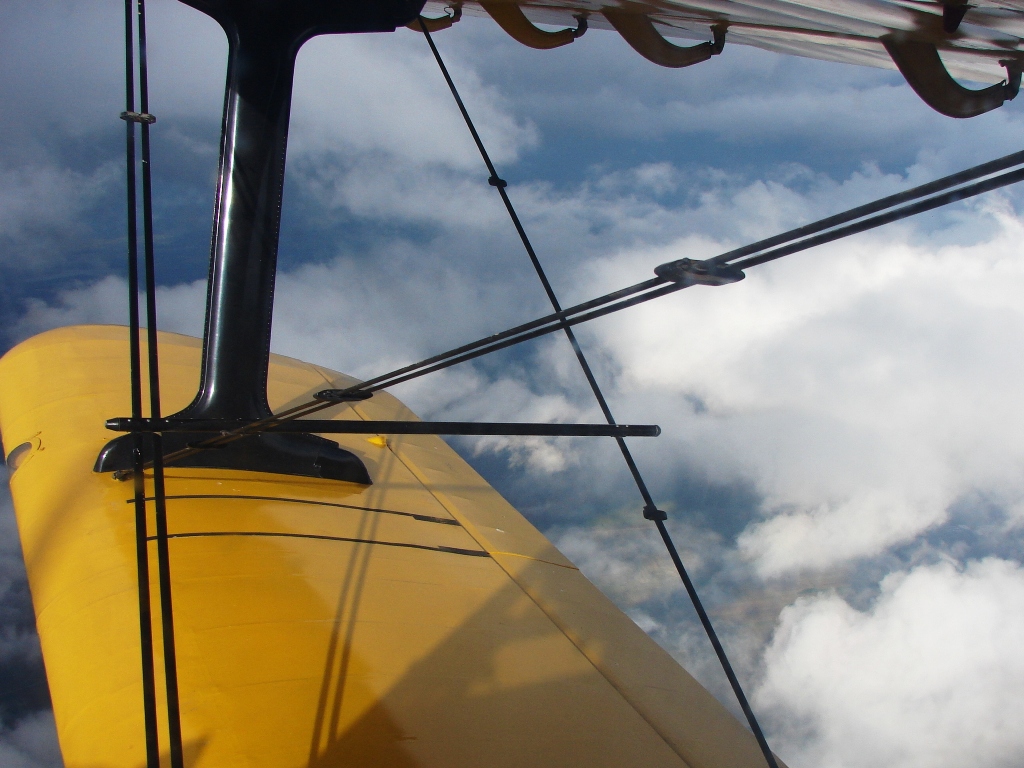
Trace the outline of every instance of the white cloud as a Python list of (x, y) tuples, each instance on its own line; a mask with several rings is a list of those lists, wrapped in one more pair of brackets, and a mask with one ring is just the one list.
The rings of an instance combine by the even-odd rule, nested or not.
[[(60, 292), (51, 303), (38, 299), (26, 299), (24, 313), (7, 333), (12, 340), (19, 341), (52, 328), (82, 324), (105, 324), (128, 325), (127, 281), (119, 277), (109, 276), (90, 285)], [(206, 298), (206, 281), (157, 288), (158, 327), (163, 330), (198, 336), (202, 336)], [(140, 312), (145, 326), (145, 298), (140, 294)]]
[[(0, 668), (6, 679), (16, 679), (23, 684), (33, 676), (43, 674), (38, 639), (31, 627), (32, 615), (26, 600), (22, 597), (26, 575), (8, 483), (8, 469), (0, 464), (0, 606), (6, 622), (0, 625)], [(12, 723), (0, 722), (0, 764), (5, 768), (57, 768), (62, 765), (56, 741), (55, 725), (51, 711), (36, 711)], [(18, 691), (0, 691), (0, 699), (4, 705), (18, 709)], [(24, 667), (29, 667), (31, 671), (26, 676)], [(8, 453), (13, 446), (3, 446)]]
[[(633, 608), (646, 601), (680, 593), (683, 587), (661, 540), (653, 525), (637, 515), (634, 525), (573, 526), (559, 531), (553, 540), (557, 547), (579, 567), (584, 574), (622, 607)], [(699, 572), (703, 563), (699, 553), (690, 548), (682, 553), (689, 571), (695, 574)], [(645, 630), (660, 629), (660, 625), (649, 615), (640, 611), (635, 613), (639, 623), (648, 625)]]
[[(472, 421), (494, 421), (560, 423), (588, 420), (580, 408), (569, 401), (565, 396), (539, 393), (520, 381), (509, 378), (501, 378), (492, 382), (484, 382), (466, 397), (452, 403), (446, 410), (445, 418)], [(474, 454), (479, 455), (487, 452), (507, 454), (510, 467), (526, 466), (537, 473), (550, 474), (557, 473), (578, 462), (578, 446), (573, 440), (533, 437), (516, 437), (492, 436), (474, 440)]]
[[(748, 527), (739, 544), (767, 577), (793, 569), (823, 567), (854, 557), (872, 556), (945, 520), (950, 503), (974, 488), (1020, 488), (1024, 482), (1024, 424), (1015, 403), (1024, 368), (1012, 351), (1024, 343), (1018, 294), (1024, 287), (1024, 264), (1020, 251), (1024, 225), (1003, 202), (991, 201), (978, 208), (968, 231), (986, 221), (989, 232), (979, 241), (956, 245), (949, 231), (925, 237), (897, 227), (752, 270), (745, 282), (717, 290), (698, 288), (627, 313), (601, 325), (600, 334), (621, 364), (624, 390), (678, 397), (677, 407), (660, 418), (689, 460), (722, 478), (746, 478), (762, 492), (768, 521)], [(606, 262), (605, 268), (617, 274), (681, 256), (708, 256), (724, 247), (689, 237), (667, 247), (634, 249)], [(685, 403), (686, 397), (706, 409), (698, 413)]]
[(882, 581), (880, 595), (866, 611), (858, 611), (834, 594), (803, 598), (782, 612), (779, 627), (766, 654), (766, 676), (754, 700), (760, 711), (769, 712), (777, 728), (775, 747), (795, 768), (853, 768), (884, 765), (893, 768), (941, 768), (966, 765), (995, 768), (1019, 765), (1024, 751), (1024, 733), (1018, 724), (1024, 678), (1024, 570), (1016, 563), (992, 558), (970, 563), (962, 570), (946, 563), (891, 574)]
[[(17, 136), (15, 160), (30, 146), (49, 154), (56, 148), (51, 142), (45, 149), (34, 142), (35, 137), (52, 137), (51, 130), (64, 137), (94, 136), (97, 129), (117, 138), (123, 137), (124, 125), (117, 117), (124, 108), (124, 10), (116, 4), (97, 0), (65, 0), (60, 14), (41, 12), (39, 5), (25, 0), (11, 0), (0, 6), (0, 64), (5, 74), (0, 86), (0, 96), (7, 108), (0, 117), (0, 127), (8, 140), (0, 150), (11, 151), (11, 136)], [(179, 118), (206, 117), (219, 123), (223, 102), (223, 71), (228, 41), (215, 21), (175, 0), (151, 0), (147, 5), (152, 110), (158, 115), (158, 125), (178, 124)]]
[(90, 173), (82, 173), (48, 163), (0, 171), (0, 263), (8, 270), (18, 270), (63, 267), (66, 250), (75, 240), (86, 236), (87, 229), (83, 221), (83, 214), (95, 204), (117, 178), (117, 169), (106, 163)]
[[(290, 150), (300, 156), (326, 153), (385, 152), (400, 160), (420, 164), (439, 163), (455, 167), (476, 169), (482, 166), (467, 129), (442, 76), (422, 36), (404, 29), (392, 34), (325, 36), (313, 39), (302, 48), (297, 62)], [(512, 162), (521, 149), (537, 143), (535, 128), (512, 117), (502, 95), (494, 87), (485, 85), (473, 69), (465, 65), (456, 53), (447, 63), (495, 162)]]
[(0, 763), (6, 768), (62, 768), (63, 763), (57, 743), (55, 726), (52, 712), (48, 711), (34, 714), (23, 719), (10, 731), (0, 731)]
[(126, 280), (110, 276), (87, 287), (61, 292), (53, 304), (37, 299), (26, 300), (24, 313), (9, 334), (14, 340), (20, 340), (52, 328), (80, 324), (127, 324)]
[(14, 239), (21, 239), (39, 235), (47, 230), (67, 228), (83, 210), (97, 191), (110, 181), (116, 170), (105, 165), (89, 177), (70, 170), (51, 167), (27, 167), (0, 173), (0, 235)]
[[(0, 465), (0, 596), (6, 594), (16, 579), (23, 578), (25, 573), (17, 527), (8, 482), (8, 471), (6, 465)], [(5, 453), (9, 453), (14, 446), (4, 446)], [(0, 655), (4, 644), (0, 640)]]

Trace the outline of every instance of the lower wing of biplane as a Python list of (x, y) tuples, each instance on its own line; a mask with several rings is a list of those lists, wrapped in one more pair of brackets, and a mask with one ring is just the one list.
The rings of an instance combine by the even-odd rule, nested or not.
[[(752, 735), (437, 436), (330, 435), (362, 461), (373, 480), (371, 485), (260, 472), (167, 467), (165, 488), (185, 765), (191, 768), (437, 767), (759, 767), (765, 762)], [(89, 326), (54, 330), (20, 344), (0, 361), (0, 428), (10, 454), (11, 484), (66, 768), (139, 768), (145, 760), (132, 483), (91, 469), (98, 453), (111, 436), (103, 421), (128, 408), (128, 332), (123, 327)], [(274, 355), (269, 374), (269, 400), (278, 412), (326, 387), (345, 387), (355, 381), (316, 366)], [(161, 333), (162, 393), (169, 408), (188, 404), (198, 383), (202, 347), (199, 339)], [(398, 400), (382, 392), (363, 402), (336, 405), (328, 414), (335, 420), (416, 420)], [(166, 718), (160, 711), (161, 742), (166, 744)]]

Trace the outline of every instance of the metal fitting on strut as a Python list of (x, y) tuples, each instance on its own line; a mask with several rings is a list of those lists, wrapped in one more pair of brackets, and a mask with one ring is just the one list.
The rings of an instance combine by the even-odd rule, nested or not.
[(654, 507), (649, 506), (645, 506), (643, 510), (643, 515), (645, 519), (656, 521), (667, 521), (667, 513)]
[(718, 286), (737, 282), (744, 279), (745, 275), (743, 271), (730, 265), (717, 263), (711, 261), (695, 260), (684, 258), (676, 261), (666, 263), (658, 266), (654, 271), (657, 276), (686, 286), (699, 284), (703, 285)]

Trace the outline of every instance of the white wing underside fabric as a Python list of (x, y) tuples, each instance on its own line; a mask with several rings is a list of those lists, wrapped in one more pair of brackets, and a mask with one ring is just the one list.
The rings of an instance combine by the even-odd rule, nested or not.
[[(537, 24), (571, 28), (577, 26), (575, 16), (586, 13), (589, 28), (613, 29), (601, 13), (603, 8), (629, 10), (647, 15), (664, 37), (700, 41), (711, 40), (711, 25), (727, 24), (729, 45), (749, 45), (780, 53), (839, 62), (895, 69), (894, 63), (879, 39), (886, 35), (903, 33), (936, 44), (950, 74), (961, 80), (995, 84), (1007, 77), (999, 61), (1021, 57), (1024, 37), (1024, 0), (973, 1), (956, 33), (943, 32), (942, 3), (920, 0), (807, 0), (798, 3), (781, 0), (697, 0), (693, 2), (632, 2), (619, 4), (557, 0), (550, 2), (517, 2), (528, 18)], [(430, 0), (422, 13), (426, 16), (441, 16), (449, 3)], [(468, 15), (488, 16), (481, 6), (469, 0), (461, 5)]]

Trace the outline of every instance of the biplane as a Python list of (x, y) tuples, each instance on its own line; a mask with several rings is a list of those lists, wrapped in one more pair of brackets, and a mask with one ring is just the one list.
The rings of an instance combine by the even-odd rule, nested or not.
[[(928, 106), (954, 119), (995, 110), (1018, 93), (1023, 65), (1024, 9), (1015, 0), (937, 3), (930, 0), (676, 0), (424, 3), (409, 0), (185, 0), (220, 23), (230, 43), (204, 337), (198, 339), (157, 330), (149, 146), (152, 123), (146, 83), (144, 3), (126, 3), (126, 132), (130, 325), (65, 327), (26, 340), (0, 359), (0, 426), (62, 752), (67, 768), (252, 767), (660, 766), (749, 768), (780, 765), (767, 743), (624, 439), (657, 436), (656, 425), (618, 425), (571, 329), (577, 324), (686, 288), (728, 287), (765, 262), (1024, 179), (1024, 152), (1008, 156), (709, 259), (664, 263), (634, 285), (571, 307), (561, 305), (431, 38), (470, 14), (489, 18), (519, 43), (540, 50), (569, 45), (584, 34), (617, 34), (653, 65), (685, 69), (740, 45), (852, 64), (896, 68)], [(293, 71), (298, 49), (317, 34), (388, 33), (407, 25), (426, 36), (551, 302), (551, 314), (365, 381), (269, 352)], [(478, 475), (440, 435), (589, 435), (616, 439), (641, 493), (639, 513), (657, 527), (724, 666), (748, 723), (735, 717), (579, 572), (578, 568)], [(567, 334), (605, 416), (605, 424), (489, 424), (423, 421), (385, 390), (392, 385), (550, 333)]]

